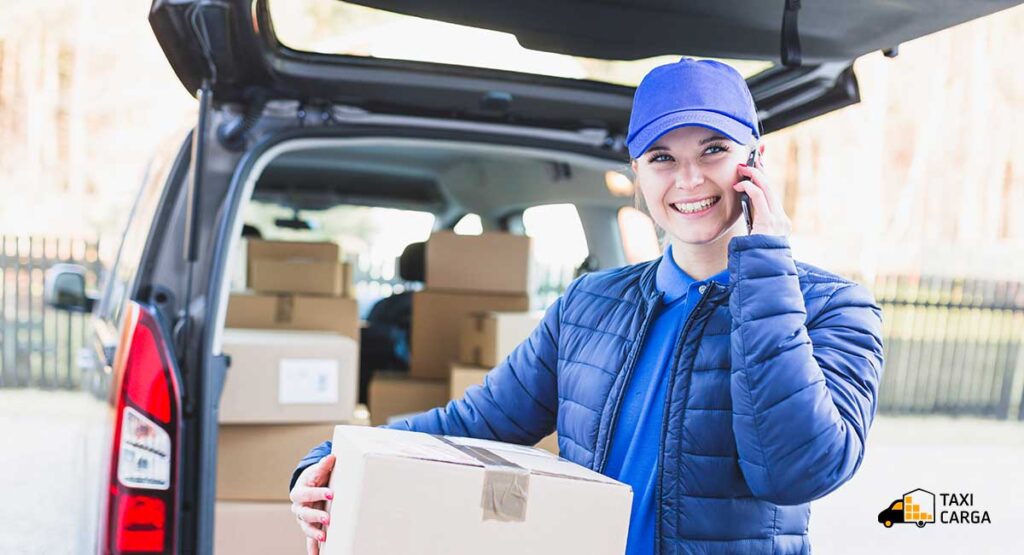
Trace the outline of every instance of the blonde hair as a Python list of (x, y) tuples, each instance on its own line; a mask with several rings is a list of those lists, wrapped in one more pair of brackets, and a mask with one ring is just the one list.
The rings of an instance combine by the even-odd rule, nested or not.
[[(669, 240), (668, 235), (665, 230), (656, 223), (652, 216), (641, 191), (638, 177), (634, 174), (632, 178), (634, 198), (634, 208), (638, 211), (646, 216), (651, 222), (657, 236), (659, 248), (663, 251), (667, 247)], [(626, 166), (626, 173), (633, 173), (631, 166)]]

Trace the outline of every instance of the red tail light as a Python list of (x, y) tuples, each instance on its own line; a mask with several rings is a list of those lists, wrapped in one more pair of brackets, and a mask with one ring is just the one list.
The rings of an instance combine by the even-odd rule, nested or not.
[(163, 333), (153, 313), (145, 307), (131, 301), (128, 307), (114, 368), (113, 403), (116, 409), (103, 552), (113, 555), (140, 553), (173, 553), (175, 545), (175, 516), (177, 492), (178, 440), (181, 420), (179, 387)]

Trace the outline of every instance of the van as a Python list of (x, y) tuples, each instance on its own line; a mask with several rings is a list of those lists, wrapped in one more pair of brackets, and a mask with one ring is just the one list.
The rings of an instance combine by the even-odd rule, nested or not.
[[(860, 101), (853, 60), (876, 50), (895, 57), (900, 43), (1018, 4), (1015, 0), (947, 3), (940, 9), (925, 0), (802, 3), (737, 0), (709, 3), (451, 0), (346, 3), (322, 0), (317, 5), (281, 0), (153, 0), (149, 17), (156, 39), (184, 87), (198, 99), (198, 119), (173, 150), (157, 153), (132, 207), (115, 262), (98, 299), (87, 296), (81, 268), (63, 267), (47, 276), (48, 303), (62, 310), (92, 312), (91, 359), (82, 367), (85, 392), (108, 407), (99, 446), (85, 451), (103, 453), (105, 473), (94, 476), (93, 520), (84, 524), (94, 541), (81, 551), (107, 553), (211, 553), (213, 549), (219, 409), (225, 379), (234, 370), (223, 349), (234, 258), (250, 208), (292, 210), (280, 228), (297, 229), (313, 214), (344, 206), (393, 209), (430, 216), (431, 231), (452, 230), (466, 214), (478, 215), (481, 229), (524, 234), (523, 213), (533, 207), (563, 203), (575, 207), (588, 251), (579, 271), (629, 264), (619, 221), (633, 203), (624, 144), (634, 86), (646, 70), (684, 55), (731, 60), (746, 75), (766, 134)], [(320, 31), (310, 31), (297, 6), (316, 14)], [(279, 477), (283, 496), (289, 476)]]

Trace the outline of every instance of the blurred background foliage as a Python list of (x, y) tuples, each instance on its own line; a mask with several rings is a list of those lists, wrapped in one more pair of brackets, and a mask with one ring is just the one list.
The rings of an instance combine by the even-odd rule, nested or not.
[[(870, 278), (878, 272), (1018, 279), (1024, 275), (1024, 161), (1024, 72), (1019, 70), (1019, 53), (1024, 50), (1024, 7), (1019, 7), (902, 45), (895, 60), (875, 53), (856, 61), (862, 103), (768, 136), (766, 160), (794, 224), (793, 242), (798, 255), (809, 262)], [(133, 194), (154, 151), (166, 141), (179, 142), (195, 118), (196, 102), (180, 85), (158, 47), (146, 19), (149, 2), (121, 0), (36, 0), (32, 2), (0, 1), (0, 233), (112, 239), (119, 233)], [(335, 21), (313, 2), (286, 3), (293, 17), (280, 23), (328, 40)], [(110, 249), (117, 242), (101, 241)]]

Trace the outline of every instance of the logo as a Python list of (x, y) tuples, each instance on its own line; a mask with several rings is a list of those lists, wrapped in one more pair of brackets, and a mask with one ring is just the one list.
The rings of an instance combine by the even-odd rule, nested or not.
[(935, 522), (935, 494), (920, 488), (904, 494), (902, 498), (894, 501), (878, 515), (878, 522), (889, 528), (894, 524), (899, 523), (908, 524), (913, 523), (922, 529), (926, 524)]
[(889, 529), (895, 524), (914, 524), (919, 528), (923, 528), (928, 524), (936, 524), (936, 514), (939, 515), (939, 524), (991, 524), (991, 519), (987, 510), (974, 509), (974, 493), (939, 493), (942, 503), (942, 511), (936, 511), (936, 494), (920, 488), (903, 494), (902, 498), (892, 501), (889, 506), (878, 514), (878, 522)]

